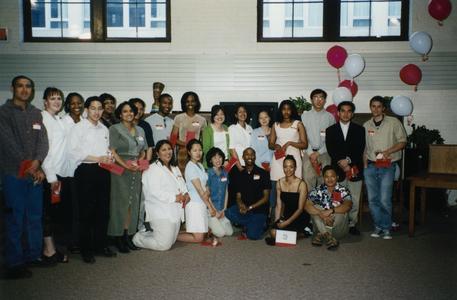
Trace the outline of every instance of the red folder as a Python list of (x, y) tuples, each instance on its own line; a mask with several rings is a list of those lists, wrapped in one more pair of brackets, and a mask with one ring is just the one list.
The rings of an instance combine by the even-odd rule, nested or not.
[(332, 199), (337, 202), (341, 202), (342, 201), (342, 197), (340, 192), (338, 192), (334, 191), (332, 194)]
[(391, 159), (377, 159), (375, 163), (375, 166), (378, 168), (389, 168), (391, 165)]
[(27, 174), (25, 173), (27, 169), (31, 168), (32, 160), (24, 160), (22, 161), (21, 161), (18, 173), (18, 178), (22, 178), (26, 177)]
[(186, 134), (186, 144), (191, 140), (196, 138), (196, 132), (191, 131), (187, 131)]
[(143, 171), (148, 169), (149, 167), (149, 161), (145, 159), (141, 159), (143, 160), (138, 160), (138, 165), (140, 170)]
[(232, 157), (228, 162), (227, 167), (226, 165), (225, 169), (227, 173), (230, 172), (231, 168), (236, 164), (237, 160), (235, 157)]
[(270, 171), (270, 163), (266, 162), (262, 162), (261, 164), (262, 168), (268, 172)]
[(278, 160), (285, 157), (285, 151), (281, 149), (277, 150), (274, 153), (275, 159)]
[(321, 174), (321, 165), (322, 164), (318, 163), (313, 164), (312, 162), (312, 166), (318, 176), (322, 175)]
[(347, 180), (351, 180), (353, 178), (357, 177), (359, 173), (359, 168), (358, 170), (357, 166), (352, 166), (350, 170), (346, 172), (346, 178)]
[(108, 163), (110, 164), (104, 163), (99, 163), (99, 166), (102, 168), (107, 170), (116, 175), (122, 175), (124, 171), (124, 168), (114, 163)]
[(178, 134), (171, 134), (170, 138), (170, 142), (172, 145), (172, 147), (175, 147), (178, 139)]

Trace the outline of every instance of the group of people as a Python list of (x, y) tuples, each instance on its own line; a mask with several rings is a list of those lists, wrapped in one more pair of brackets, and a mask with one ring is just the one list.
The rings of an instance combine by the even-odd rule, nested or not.
[[(234, 111), (235, 123), (227, 127), (224, 107), (217, 105), (212, 106), (209, 125), (200, 113), (201, 101), (195, 92), (185, 92), (181, 98), (181, 113), (172, 118), (173, 97), (163, 92), (165, 85), (159, 82), (153, 84), (154, 103), (150, 114), (145, 114), (146, 102), (136, 97), (117, 105), (115, 97), (106, 93), (85, 99), (78, 93), (69, 93), (65, 99), (62, 91), (53, 87), (46, 88), (43, 96), (44, 110), (40, 111), (31, 104), (35, 90), (34, 82), (26, 76), (17, 76), (11, 82), (12, 98), (0, 107), (0, 154), (6, 229), (5, 261), (9, 278), (31, 277), (29, 267), (69, 262), (66, 251), (60, 251), (55, 242), (56, 224), (68, 237), (65, 241), (70, 251), (80, 253), (84, 262), (94, 264), (96, 255), (111, 257), (118, 255), (109, 246), (110, 239), (120, 253), (127, 253), (140, 249), (169, 250), (176, 241), (219, 245), (221, 237), (233, 235), (234, 227), (240, 228), (242, 237), (254, 240), (265, 238), (267, 244), (274, 245), (277, 230), (295, 231), (300, 236), (312, 236), (312, 245), (336, 249), (340, 239), (349, 233), (360, 234), (357, 228), (358, 209), (363, 179), (366, 184), (370, 209), (374, 223), (373, 237), (391, 238), (391, 196), (396, 164), (406, 143), (406, 135), (402, 124), (395, 118), (385, 115), (386, 104), (381, 96), (375, 96), (370, 101), (371, 119), (361, 126), (351, 122), (356, 107), (351, 101), (338, 104), (339, 122), (324, 109), (327, 94), (319, 88), (311, 92), (312, 109), (299, 115), (293, 102), (285, 100), (280, 103), (277, 116), (273, 118), (267, 109), (257, 114), (259, 128), (251, 128), (248, 108), (240, 102)], [(62, 108), (67, 114), (60, 117)]]

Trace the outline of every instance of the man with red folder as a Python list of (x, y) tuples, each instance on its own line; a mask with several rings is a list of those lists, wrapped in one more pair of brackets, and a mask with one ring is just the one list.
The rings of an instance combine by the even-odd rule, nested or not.
[[(44, 262), (40, 260), (42, 249), (42, 211), (43, 193), (42, 182), (45, 176), (41, 168), (41, 164), (47, 155), (48, 149), (48, 140), (46, 130), (43, 124), (41, 112), (29, 103), (33, 100), (34, 90), (34, 82), (26, 76), (17, 76), (12, 80), (11, 89), (13, 97), (0, 107), (0, 170), (5, 206), (5, 263), (7, 268), (6, 277), (12, 279), (29, 277), (33, 274), (27, 268), (27, 264), (39, 265)], [(28, 244), (24, 248), (23, 240)]]
[(361, 235), (356, 226), (358, 218), (359, 204), (362, 186), (363, 172), (363, 155), (365, 147), (365, 128), (359, 125), (351, 122), (355, 110), (355, 106), (352, 102), (344, 101), (338, 104), (338, 110), (339, 122), (331, 126), (326, 129), (326, 145), (328, 153), (331, 158), (331, 163), (337, 172), (338, 179), (344, 186), (348, 187), (351, 193), (353, 205), (349, 213), (349, 233), (355, 235)]

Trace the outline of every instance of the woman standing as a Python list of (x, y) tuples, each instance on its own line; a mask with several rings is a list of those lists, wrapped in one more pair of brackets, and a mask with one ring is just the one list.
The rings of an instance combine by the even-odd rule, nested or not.
[(308, 144), (305, 129), (303, 123), (300, 121), (295, 104), (289, 100), (285, 100), (280, 103), (277, 121), (273, 126), (269, 140), (270, 149), (275, 150), (275, 156), (272, 161), (271, 166), (271, 180), (276, 181), (283, 177), (284, 177), (283, 166), (283, 162), (285, 155), (292, 155), (297, 162), (296, 175), (298, 178), (302, 178), (302, 167), (301, 150), (306, 149)]
[(270, 231), (271, 237), (264, 239), (270, 246), (275, 244), (276, 229), (293, 231), (306, 236), (309, 234), (305, 229), (309, 223), (309, 215), (304, 210), (307, 197), (307, 188), (306, 183), (295, 175), (297, 167), (297, 163), (295, 159), (292, 155), (287, 155), (283, 161), (283, 171), (285, 176), (277, 181), (276, 194), (277, 201), (275, 211), (275, 222), (272, 229)]
[(187, 153), (186, 146), (187, 142), (194, 138), (198, 140), (200, 139), (200, 134), (203, 128), (206, 127), (207, 123), (205, 118), (198, 114), (201, 104), (198, 95), (193, 92), (185, 92), (181, 99), (181, 108), (183, 113), (177, 115), (174, 120), (174, 124), (171, 137), (177, 137), (176, 143), (178, 146), (178, 165), (182, 172), (184, 170), (187, 162)]
[(177, 238), (184, 213), (183, 209), (183, 205), (189, 201), (189, 196), (187, 192), (186, 184), (180, 171), (175, 165), (174, 161), (172, 144), (167, 140), (160, 140), (156, 145), (157, 159), (143, 174), (142, 180), (145, 197), (145, 208), (146, 214), (145, 221), (147, 222), (149, 230), (145, 228), (135, 234), (133, 241), (136, 246), (153, 250), (164, 251), (170, 249), (175, 242)]
[(228, 173), (223, 167), (223, 163), (225, 160), (225, 154), (220, 148), (211, 148), (206, 155), (206, 160), (208, 167), (208, 185), (210, 192), (210, 197), (216, 210), (216, 216), (210, 217), (208, 226), (216, 237), (231, 236), (233, 233), (233, 229), (229, 220), (225, 216), (225, 210), (227, 209), (228, 201), (228, 194), (227, 190), (228, 184)]
[(270, 165), (273, 155), (273, 151), (269, 149), (269, 144), (268, 140), (271, 133), (271, 128), (270, 124), (271, 120), (270, 116), (267, 110), (261, 110), (258, 115), (258, 121), (260, 125), (258, 128), (254, 129), (251, 138), (251, 147), (255, 150), (256, 154), (256, 165), (268, 171), (270, 170)]
[[(221, 105), (214, 105), (211, 110), (211, 124), (205, 127), (202, 134), (203, 149), (204, 157), (211, 148), (215, 147), (220, 149), (224, 154), (225, 158), (230, 159), (229, 152), (229, 135), (227, 126), (224, 124), (225, 120), (225, 113)], [(204, 166), (207, 167), (207, 163), (204, 159)]]
[(107, 245), (107, 228), (109, 216), (110, 186), (110, 172), (98, 166), (101, 163), (112, 163), (112, 159), (109, 151), (109, 131), (100, 121), (103, 112), (102, 101), (96, 96), (88, 98), (84, 105), (87, 110), (87, 119), (83, 119), (74, 126), (70, 134), (70, 143), (69, 152), (71, 160), (77, 167), (74, 178), (79, 206), (80, 241), (81, 253), (84, 262), (89, 263), (95, 263), (94, 254), (98, 254), (108, 257), (113, 257), (117, 255)]
[(188, 154), (190, 158), (186, 166), (185, 173), (186, 182), (190, 197), (190, 202), (185, 206), (186, 233), (180, 233), (178, 236), (178, 241), (198, 243), (203, 241), (208, 230), (208, 208), (210, 217), (215, 217), (217, 212), (210, 198), (210, 193), (207, 184), (208, 177), (203, 166), (200, 162), (203, 154), (201, 142), (193, 138), (187, 145)]
[(236, 165), (239, 170), (243, 170), (244, 162), (242, 158), (244, 150), (250, 146), (251, 142), (251, 137), (253, 130), (251, 126), (247, 123), (249, 119), (248, 112), (246, 106), (242, 104), (238, 104), (235, 109), (235, 115), (236, 123), (229, 126), (230, 145), (229, 146), (231, 156), (237, 159)]
[(116, 118), (120, 119), (120, 123), (111, 126), (109, 130), (110, 136), (110, 148), (116, 163), (125, 169), (121, 175), (111, 174), (111, 188), (110, 219), (108, 229), (108, 236), (115, 236), (117, 249), (122, 253), (126, 253), (138, 249), (132, 242), (129, 236), (135, 234), (137, 229), (141, 196), (141, 172), (139, 169), (138, 161), (145, 158), (145, 152), (148, 147), (143, 129), (138, 126), (134, 125), (134, 120), (137, 110), (135, 106), (128, 102), (124, 102), (119, 105), (115, 111)]
[(43, 235), (44, 239), (43, 250), (43, 260), (50, 262), (60, 262), (64, 263), (68, 262), (68, 257), (57, 250), (52, 236), (53, 232), (52, 228), (56, 221), (56, 212), (61, 218), (60, 211), (55, 211), (60, 207), (56, 204), (60, 202), (60, 194), (62, 187), (62, 182), (63, 178), (71, 176), (67, 156), (67, 137), (65, 127), (63, 122), (57, 114), (62, 110), (63, 94), (61, 90), (53, 87), (49, 87), (45, 89), (43, 97), (45, 110), (42, 111), (43, 121), (47, 132), (49, 145), (49, 151), (42, 165), (42, 168), (46, 176), (46, 181), (44, 184), (43, 227)]

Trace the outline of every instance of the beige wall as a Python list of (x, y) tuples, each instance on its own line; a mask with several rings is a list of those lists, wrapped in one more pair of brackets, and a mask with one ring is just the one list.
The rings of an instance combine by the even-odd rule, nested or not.
[[(0, 43), (0, 101), (9, 97), (9, 82), (14, 75), (21, 73), (31, 76), (37, 82), (37, 96), (49, 85), (60, 87), (66, 92), (77, 91), (86, 96), (108, 91), (121, 100), (138, 96), (150, 103), (151, 81), (160, 80), (167, 85), (166, 89), (178, 103), (182, 93), (188, 90), (195, 90), (203, 101), (203, 110), (209, 110), (212, 105), (221, 101), (279, 101), (290, 96), (308, 95), (313, 88), (322, 87), (331, 93), (337, 84), (336, 71), (327, 64), (325, 55), (328, 48), (336, 43), (256, 43), (257, 0), (171, 0), (172, 28), (172, 43), (22, 43), (21, 0), (0, 1), (0, 25), (8, 28), (10, 41)], [(434, 45), (429, 61), (424, 62), (410, 50), (408, 42), (353, 42), (341, 43), (351, 53), (359, 53), (366, 58), (366, 70), (356, 80), (359, 85), (359, 93), (354, 100), (360, 112), (368, 112), (368, 99), (377, 94), (392, 96), (402, 94), (413, 98), (415, 122), (440, 130), (448, 143), (457, 143), (457, 124), (454, 120), (456, 98), (457, 42), (457, 20), (455, 11), (442, 28), (426, 13), (427, 0), (413, 0), (411, 4), (410, 32), (425, 30), (434, 38)], [(400, 68), (407, 63), (416, 63), (423, 69), (423, 81), (416, 93), (399, 81), (398, 74)], [(42, 101), (36, 96), (36, 103), (39, 107)]]

